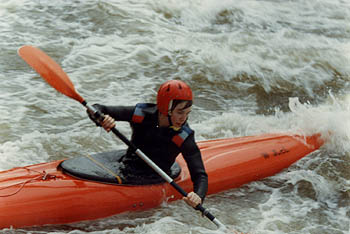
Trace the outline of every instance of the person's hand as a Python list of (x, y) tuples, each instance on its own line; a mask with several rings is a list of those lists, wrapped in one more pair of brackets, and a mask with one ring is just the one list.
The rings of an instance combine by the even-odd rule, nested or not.
[(191, 193), (188, 193), (187, 197), (183, 197), (183, 200), (189, 205), (195, 208), (198, 205), (202, 203), (202, 199), (195, 193), (193, 192), (189, 192)]
[(115, 127), (116, 124), (115, 123), (114, 117), (113, 119), (111, 116), (107, 115), (106, 114), (102, 122), (100, 123), (103, 128), (108, 132)]

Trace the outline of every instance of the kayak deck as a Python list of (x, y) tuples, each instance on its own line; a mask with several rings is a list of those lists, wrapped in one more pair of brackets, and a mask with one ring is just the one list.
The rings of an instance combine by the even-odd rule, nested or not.
[[(49, 224), (62, 224), (107, 217), (123, 212), (149, 209), (158, 206), (165, 201), (170, 202), (181, 198), (180, 194), (167, 183), (137, 186), (133, 186), (109, 184), (88, 180), (82, 180), (62, 172), (59, 166), (64, 160), (57, 161), (16, 168), (6, 171), (0, 172), (0, 228), (34, 226)], [(208, 176), (209, 186), (208, 194), (213, 194), (273, 175), (286, 168), (304, 156), (318, 149), (323, 143), (319, 135), (306, 137), (272, 134), (265, 135), (204, 141), (198, 143)], [(178, 157), (177, 162), (182, 169), (176, 181), (185, 191), (192, 191), (192, 184), (188, 170), (182, 157)]]

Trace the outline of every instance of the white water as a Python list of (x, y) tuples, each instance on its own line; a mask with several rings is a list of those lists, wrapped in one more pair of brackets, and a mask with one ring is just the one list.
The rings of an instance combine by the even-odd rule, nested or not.
[[(220, 220), (233, 229), (251, 233), (350, 233), (350, 174), (349, 170), (350, 106), (349, 86), (350, 70), (350, 2), (338, 0), (305, 0), (235, 1), (231, 0), (173, 1), (156, 0), (152, 1), (97, 1), (0, 0), (0, 169), (5, 170), (14, 167), (124, 147), (118, 140), (94, 127), (79, 104), (56, 92), (51, 88), (17, 56), (16, 51), (21, 45), (30, 44), (42, 49), (57, 61), (69, 75), (81, 95), (91, 103), (124, 104), (132, 105), (138, 102), (153, 102), (159, 84), (171, 78), (181, 78), (190, 84), (195, 94), (195, 104), (190, 123), (199, 140), (259, 134), (269, 132), (281, 132), (307, 134), (321, 132), (328, 142), (321, 150), (305, 158), (276, 176), (216, 195), (209, 196), (205, 203)], [(75, 224), (22, 230), (2, 230), (3, 233), (203, 233), (214, 232), (215, 226), (180, 201), (144, 212), (122, 214), (106, 219)], [(117, 125), (122, 132), (129, 134), (128, 125), (121, 123)]]

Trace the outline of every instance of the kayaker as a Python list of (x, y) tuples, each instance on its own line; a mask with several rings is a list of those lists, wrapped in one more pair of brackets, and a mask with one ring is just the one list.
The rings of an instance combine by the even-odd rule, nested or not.
[[(195, 141), (194, 132), (188, 125), (187, 120), (192, 108), (193, 98), (192, 91), (188, 85), (184, 82), (179, 80), (171, 80), (162, 84), (158, 90), (157, 99), (157, 104), (141, 103), (134, 106), (108, 106), (97, 104), (92, 105), (97, 109), (102, 112), (105, 116), (100, 125), (108, 132), (115, 127), (115, 121), (127, 121), (130, 123), (132, 130), (131, 142), (144, 153), (165, 172), (169, 173), (171, 167), (174, 163), (177, 156), (182, 153), (187, 164), (193, 184), (193, 191), (188, 193), (187, 197), (183, 198), (189, 205), (195, 207), (202, 202), (207, 192), (208, 186), (208, 178), (203, 163), (200, 151)], [(143, 176), (147, 182), (147, 177), (152, 177), (156, 176), (160, 178), (149, 166), (129, 148), (122, 160), (125, 166), (126, 173), (136, 173)]]

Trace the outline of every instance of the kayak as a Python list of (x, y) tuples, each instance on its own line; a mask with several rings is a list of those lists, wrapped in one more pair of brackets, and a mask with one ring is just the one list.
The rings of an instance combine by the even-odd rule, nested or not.
[[(63, 224), (103, 218), (125, 212), (139, 211), (157, 207), (163, 203), (177, 200), (182, 197), (172, 186), (165, 182), (143, 185), (131, 185), (119, 184), (120, 180), (116, 166), (103, 160), (111, 160), (113, 154), (103, 153), (79, 157), (75, 159), (67, 159), (16, 168), (0, 172), (0, 228), (15, 228), (53, 224)], [(319, 134), (305, 137), (306, 136), (279, 134), (263, 134), (265, 135), (209, 140), (197, 142), (202, 154), (203, 161), (208, 175), (208, 195), (238, 187), (244, 184), (271, 176), (288, 167), (293, 163), (321, 147), (323, 142)], [(176, 162), (177, 166), (174, 170), (175, 182), (186, 191), (192, 191), (192, 184), (189, 172), (183, 157), (179, 156)], [(74, 173), (75, 164), (80, 166), (78, 173)], [(68, 164), (68, 169), (63, 168), (63, 164)], [(104, 159), (101, 161), (93, 162), (97, 159)], [(101, 174), (100, 170), (106, 172)]]

